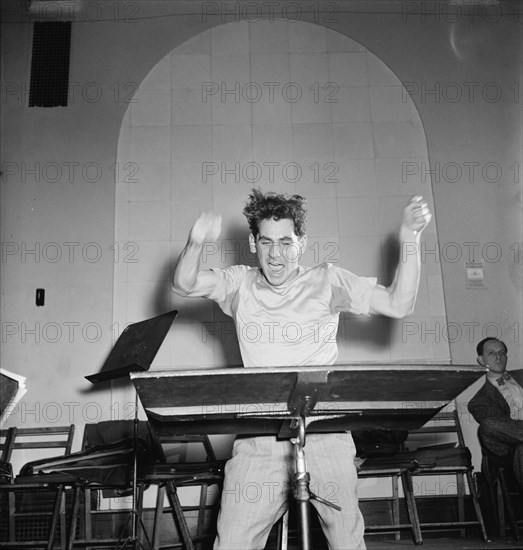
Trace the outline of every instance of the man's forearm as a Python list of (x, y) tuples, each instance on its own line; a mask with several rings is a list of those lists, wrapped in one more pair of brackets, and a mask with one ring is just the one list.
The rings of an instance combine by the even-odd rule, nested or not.
[(189, 241), (179, 257), (178, 262), (173, 275), (172, 287), (177, 294), (184, 295), (189, 295), (194, 290), (200, 268), (202, 245)]
[(407, 228), (402, 228), (400, 232), (400, 256), (394, 280), (390, 287), (391, 301), (394, 309), (402, 316), (411, 314), (415, 305), (419, 285), (420, 275), (420, 234), (416, 235)]

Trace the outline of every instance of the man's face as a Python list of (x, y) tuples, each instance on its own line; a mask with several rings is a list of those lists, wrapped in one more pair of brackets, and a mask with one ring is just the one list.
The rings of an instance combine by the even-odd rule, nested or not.
[(507, 362), (507, 356), (505, 347), (502, 342), (492, 340), (485, 342), (482, 355), (478, 359), (479, 363), (487, 367), (491, 373), (498, 374), (503, 374), (506, 368)]
[(259, 226), (258, 235), (255, 242), (254, 237), (250, 235), (251, 250), (257, 253), (260, 266), (267, 281), (274, 286), (278, 286), (290, 280), (294, 275), (299, 265), (299, 261), (306, 244), (306, 237), (299, 237), (295, 234), (294, 223), (289, 219), (268, 219), (262, 221)]

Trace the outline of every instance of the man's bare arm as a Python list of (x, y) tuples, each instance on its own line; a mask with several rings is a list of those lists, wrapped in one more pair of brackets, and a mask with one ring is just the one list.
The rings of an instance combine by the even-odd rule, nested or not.
[(201, 255), (203, 246), (205, 242), (211, 242), (217, 240), (221, 232), (221, 216), (211, 212), (206, 212), (201, 214), (195, 222), (190, 231), (187, 244), (179, 257), (173, 276), (172, 288), (178, 295), (195, 297), (202, 296), (209, 294), (216, 284), (218, 275), (213, 271), (209, 269), (205, 270), (201, 268)]
[(420, 196), (414, 196), (405, 207), (399, 236), (400, 242), (400, 258), (393, 282), (389, 287), (377, 285), (371, 297), (371, 313), (376, 313), (395, 318), (402, 318), (412, 313), (414, 308), (419, 284), (420, 272), (420, 235), (432, 218), (429, 208)]

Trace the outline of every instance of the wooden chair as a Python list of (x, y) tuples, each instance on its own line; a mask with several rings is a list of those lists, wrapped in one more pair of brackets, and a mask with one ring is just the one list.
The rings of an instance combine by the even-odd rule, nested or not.
[[(128, 547), (128, 543), (143, 545), (143, 539), (149, 539), (142, 522), (143, 498), (146, 486), (142, 472), (138, 472), (135, 479), (135, 458), (143, 453), (155, 454), (150, 438), (150, 432), (147, 422), (139, 421), (136, 426), (138, 433), (134, 434), (134, 421), (108, 421), (86, 425), (82, 442), (82, 452), (76, 455), (76, 462), (72, 467), (78, 477), (74, 485), (74, 492), (70, 531), (66, 550), (71, 550), (76, 547), (108, 547), (121, 548)], [(132, 507), (114, 508), (112, 498), (132, 498)], [(103, 515), (111, 518), (106, 522), (98, 521)], [(70, 465), (64, 465), (64, 472), (68, 469)]]
[(65, 455), (70, 454), (73, 442), (75, 425), (73, 424), (66, 426), (55, 426), (45, 427), (23, 428), (16, 427), (7, 429), (0, 430), (0, 450), (2, 450), (2, 459), (10, 460), (14, 451), (19, 450), (35, 450), (58, 449), (56, 455)]
[[(99, 510), (100, 493), (104, 491), (122, 489), (109, 484), (79, 482), (75, 484), (70, 532), (67, 544), (67, 550), (71, 550), (76, 547), (103, 547), (124, 548), (128, 547), (127, 542), (134, 536), (133, 544), (139, 541), (140, 547), (144, 547), (141, 539), (147, 535), (141, 529), (141, 522), (143, 507), (143, 498), (145, 487), (143, 480), (137, 480), (135, 510), (127, 509), (117, 510), (111, 509)], [(102, 514), (111, 515), (111, 525), (117, 513), (121, 515), (126, 513), (127, 521), (117, 526), (116, 531), (105, 523), (101, 533), (97, 533), (93, 523), (93, 518)], [(83, 502), (83, 536), (79, 535), (78, 522)], [(134, 512), (137, 515), (136, 532), (133, 533)]]
[[(421, 428), (409, 432), (409, 447), (417, 441), (418, 446), (415, 450), (415, 457), (419, 467), (412, 473), (415, 478), (423, 476), (454, 476), (456, 481), (457, 516), (448, 521), (420, 521), (421, 530), (434, 531), (444, 530), (451, 531), (459, 530), (463, 537), (466, 533), (466, 528), (474, 526), (479, 527), (482, 540), (487, 541), (486, 529), (479, 502), (478, 493), (472, 476), (473, 470), (470, 452), (465, 444), (459, 420), (458, 411), (454, 404), (442, 410)], [(475, 515), (475, 519), (466, 520), (465, 508), (466, 486), (471, 497)], [(424, 495), (415, 492), (414, 496), (419, 502)], [(428, 442), (432, 445), (424, 446), (419, 444)]]
[[(404, 455), (403, 461), (400, 454), (390, 457), (384, 456), (377, 459), (366, 460), (358, 471), (358, 479), (376, 478), (381, 479), (390, 479), (391, 485), (391, 496), (367, 498), (360, 498), (360, 502), (371, 501), (385, 501), (391, 503), (391, 515), (390, 524), (370, 525), (366, 522), (365, 533), (388, 532), (394, 532), (396, 540), (400, 540), (400, 529), (410, 529), (414, 544), (422, 544), (422, 537), (416, 503), (413, 490), (412, 475), (416, 468), (416, 464), (409, 455)], [(408, 523), (401, 523), (400, 515), (399, 479), (401, 481), (405, 505), (409, 521)]]
[[(65, 548), (66, 540), (65, 493), (66, 485), (63, 481), (35, 475), (19, 475), (10, 482), (0, 485), (0, 491), (4, 496), (1, 504), (7, 508), (8, 524), (6, 540), (1, 542), (2, 548), (18, 548), (22, 547), (33, 548), (43, 547), (49, 549), (53, 547), (57, 527), (60, 526), (60, 548)], [(10, 460), (20, 451), (41, 458), (51, 452), (57, 455), (70, 454), (74, 436), (74, 424), (61, 426), (26, 428), (14, 428), (0, 431), (0, 437), (2, 441), (2, 459)], [(41, 537), (25, 528), (41, 524)], [(50, 494), (52, 499), (52, 511), (46, 509), (45, 503)]]
[[(160, 442), (167, 458), (166, 462), (157, 464), (147, 471), (144, 478), (147, 484), (157, 485), (157, 494), (152, 541), (152, 549), (172, 548), (174, 544), (162, 545), (160, 539), (160, 528), (162, 517), (167, 513), (171, 512), (180, 541), (178, 545), (186, 550), (192, 550), (215, 536), (215, 532), (206, 532), (205, 524), (206, 514), (214, 508), (213, 504), (208, 504), (208, 490), (211, 485), (222, 486), (225, 461), (216, 459), (214, 451), (207, 435), (200, 436), (194, 435), (180, 436), (160, 436)], [(178, 493), (178, 489), (191, 486), (199, 488), (199, 497), (197, 506), (182, 505)], [(196, 533), (191, 534), (186, 518), (186, 512), (197, 511)], [(200, 452), (196, 454), (192, 453), (189, 449), (201, 446)], [(165, 496), (167, 496), (170, 505), (169, 509), (164, 507)]]

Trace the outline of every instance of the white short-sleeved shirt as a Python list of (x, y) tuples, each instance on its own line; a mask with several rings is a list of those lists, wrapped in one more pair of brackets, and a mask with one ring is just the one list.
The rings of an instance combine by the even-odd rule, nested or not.
[(300, 267), (297, 276), (287, 283), (276, 287), (267, 282), (260, 269), (240, 265), (214, 270), (219, 276), (219, 282), (208, 297), (216, 301), (224, 312), (234, 319), (243, 362), (246, 367), (321, 365), (330, 365), (336, 361), (338, 352), (336, 339), (340, 312), (345, 311), (365, 315), (369, 314), (371, 294), (376, 284), (376, 278), (360, 277), (346, 270), (326, 263), (313, 268)]

